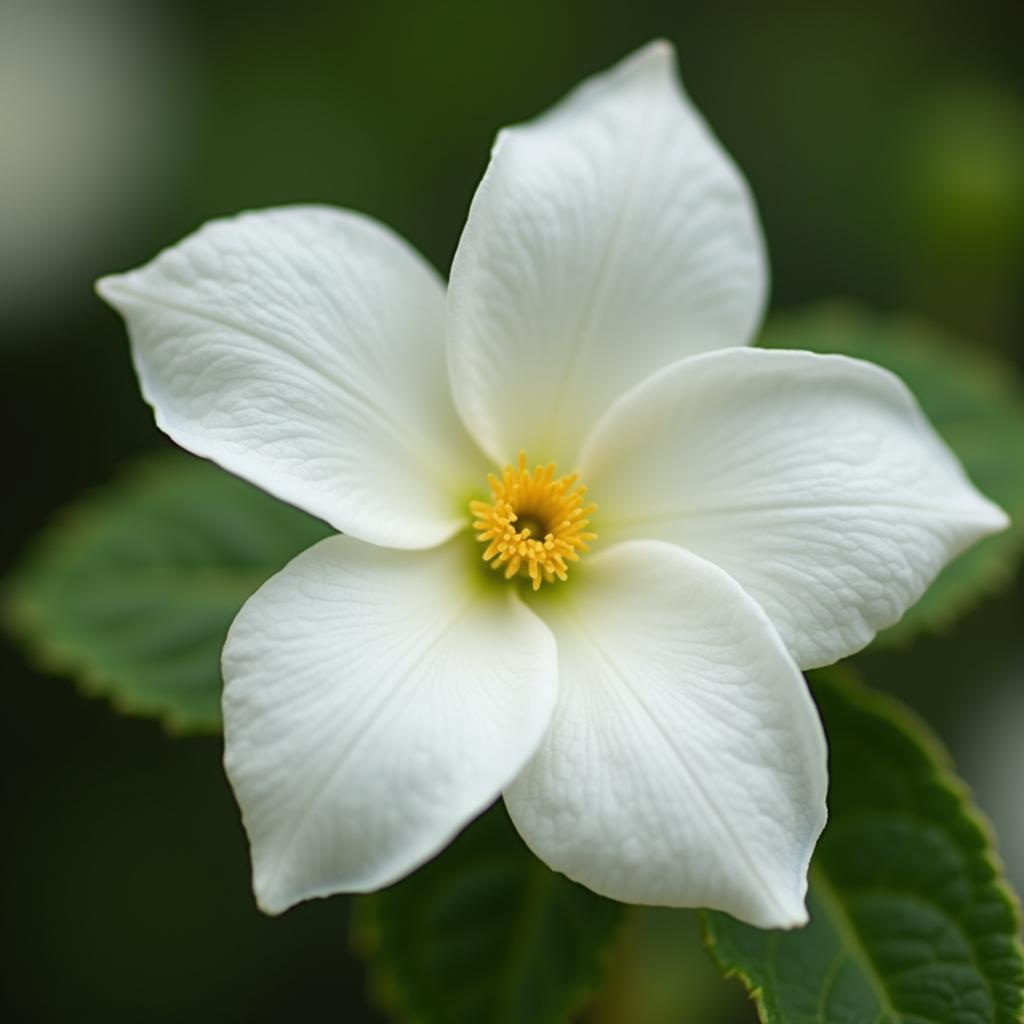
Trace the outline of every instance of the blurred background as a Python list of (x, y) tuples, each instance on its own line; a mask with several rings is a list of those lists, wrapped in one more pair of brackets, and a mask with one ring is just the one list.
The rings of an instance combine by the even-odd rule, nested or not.
[[(923, 315), (966, 345), (991, 350), (1024, 368), (1024, 6), (1007, 2), (736, 0), (728, 4), (441, 0), (432, 3), (218, 2), (212, 0), (0, 0), (0, 428), (6, 438), (0, 575), (56, 508), (102, 481), (135, 454), (166, 446), (137, 391), (122, 323), (91, 292), (96, 276), (138, 264), (212, 216), (274, 204), (313, 200), (352, 207), (382, 219), (446, 271), (496, 128), (537, 114), (578, 81), (656, 35), (675, 42), (688, 90), (753, 184), (772, 257), (774, 311), (837, 296)], [(7, 952), (0, 1010), (15, 1021), (373, 1021), (360, 964), (349, 952), (345, 900), (304, 905), (275, 921), (260, 916), (251, 899), (245, 841), (212, 738), (172, 739), (153, 721), (121, 718), (65, 681), (38, 673), (7, 645), (0, 649), (7, 725), (0, 753), (5, 802), (1, 909)], [(865, 676), (913, 704), (941, 733), (999, 832), (1002, 851), (1018, 887), (1024, 885), (1024, 639), (1024, 595), (1017, 589), (986, 601), (944, 636), (920, 638), (909, 650), (861, 656)], [(675, 922), (651, 913), (637, 927), (652, 953), (633, 960), (645, 1001), (630, 1012), (633, 1024), (754, 1020), (735, 982), (721, 983), (698, 951), (695, 927), (667, 957), (658, 936)]]

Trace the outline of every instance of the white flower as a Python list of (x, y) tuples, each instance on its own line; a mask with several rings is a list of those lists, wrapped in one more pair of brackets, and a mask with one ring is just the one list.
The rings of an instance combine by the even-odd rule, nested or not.
[[(899, 618), (951, 556), (1007, 521), (971, 484), (896, 377), (850, 358), (745, 348), (761, 317), (767, 271), (755, 212), (744, 181), (677, 86), (670, 46), (657, 42), (579, 87), (538, 121), (500, 132), (460, 242), (448, 286), (394, 233), (357, 213), (305, 206), (212, 222), (141, 269), (100, 281), (99, 292), (126, 317), (143, 392), (170, 437), (343, 531), (302, 554), (250, 598), (233, 625), (224, 651), (226, 763), (251, 841), (257, 901), (272, 914), (308, 897), (384, 887), (426, 861), (501, 793), (522, 837), (545, 863), (599, 892), (627, 902), (718, 907), (761, 927), (802, 924), (808, 860), (825, 819), (826, 753), (821, 726), (799, 670), (845, 657)], [(518, 454), (577, 471), (589, 494), (547, 468), (522, 468)], [(487, 572), (481, 554), (516, 576)]]

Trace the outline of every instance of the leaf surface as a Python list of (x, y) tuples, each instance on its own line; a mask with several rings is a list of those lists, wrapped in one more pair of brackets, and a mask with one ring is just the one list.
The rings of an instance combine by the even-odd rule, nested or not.
[(756, 1002), (764, 1024), (1017, 1024), (1024, 1009), (1024, 973), (1015, 903), (999, 872), (988, 830), (970, 804), (968, 795), (924, 726), (893, 700), (872, 693), (836, 669), (813, 674), (814, 691), (829, 736), (831, 769), (830, 819), (812, 862), (808, 903), (811, 920), (805, 928), (790, 932), (760, 931), (719, 913), (705, 913), (705, 941), (723, 973), (739, 977)]
[(459, 836), (451, 846), (409, 878), (384, 891), (361, 900), (354, 942), (370, 963), (372, 987), (378, 1000), (399, 1020), (427, 1024), (539, 1024), (564, 1021), (600, 983), (604, 959), (623, 913), (624, 906), (603, 898), (549, 870), (524, 846), (500, 802)]
[(258, 586), (296, 554), (330, 532), (326, 526), (208, 463), (173, 450), (136, 463), (120, 478), (71, 504), (40, 534), (26, 560), (7, 587), (4, 611), (15, 633), (44, 668), (74, 676), (88, 693), (106, 696), (120, 711), (158, 717), (175, 731), (212, 731), (220, 726), (220, 650), (233, 616)]

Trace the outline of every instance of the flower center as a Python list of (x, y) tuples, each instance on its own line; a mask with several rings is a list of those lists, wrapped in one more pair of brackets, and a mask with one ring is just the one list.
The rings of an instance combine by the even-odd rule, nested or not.
[(536, 467), (532, 472), (528, 469), (525, 452), (520, 452), (517, 467), (506, 466), (501, 478), (491, 473), (488, 480), (492, 494), (492, 501), (471, 501), (470, 506), (478, 541), (488, 545), (482, 557), (491, 563), (491, 569), (504, 568), (505, 579), (510, 579), (519, 574), (529, 578), (535, 591), (542, 583), (567, 580), (568, 563), (578, 561), (581, 553), (589, 551), (588, 542), (597, 535), (586, 531), (590, 515), (597, 507), (593, 504), (583, 506), (586, 487), (576, 485), (577, 473), (555, 477), (555, 463)]

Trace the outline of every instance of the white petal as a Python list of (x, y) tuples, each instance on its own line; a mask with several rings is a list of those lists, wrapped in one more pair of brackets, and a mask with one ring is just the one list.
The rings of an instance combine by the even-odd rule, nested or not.
[(462, 540), (424, 553), (381, 549), (343, 536), (316, 544), (274, 577), (247, 602), (232, 626), (224, 652), (226, 765), (250, 839), (257, 899), (264, 911), (277, 914), (302, 899), (345, 891), (369, 891), (390, 884), (432, 856), (495, 797), (534, 752), (550, 717), (556, 694), (556, 656), (553, 638), (543, 623), (516, 599), (513, 588), (481, 587), (475, 550), (471, 565)]
[(500, 132), (476, 196), (453, 264), (449, 296), (449, 358), (456, 403), (475, 438), (497, 462), (509, 461), (524, 447), (531, 457), (572, 468), (582, 437), (610, 400), (657, 369), (681, 357), (708, 349), (747, 344), (761, 316), (767, 271), (755, 209), (744, 181), (680, 88), (669, 43), (653, 43), (610, 70), (583, 83), (549, 113), (535, 121)]
[(505, 794), (514, 823), (533, 850), (551, 866), (600, 893), (626, 902), (719, 908), (759, 927), (790, 927), (804, 923), (807, 864), (825, 820), (826, 751), (820, 722), (803, 680), (762, 610), (727, 574), (692, 554), (660, 542), (628, 542), (591, 557), (577, 568), (571, 591), (537, 607), (558, 638), (559, 704), (539, 752)]
[(723, 567), (763, 605), (797, 661), (804, 669), (830, 663), (865, 646), (877, 631), (894, 623), (917, 600), (943, 565), (976, 540), (1007, 525), (1004, 513), (977, 492), (902, 383), (888, 371), (853, 359), (800, 352), (739, 349), (699, 356), (666, 369), (612, 406), (588, 440), (580, 468), (600, 509), (593, 522), (603, 542), (632, 537), (660, 538), (685, 547)]
[(444, 287), (434, 271), (403, 241), (381, 224), (348, 211), (295, 206), (211, 222), (142, 268), (98, 282), (99, 293), (126, 317), (144, 395), (155, 409), (158, 425), (181, 445), (216, 462), (346, 532), (377, 544), (423, 548), (444, 541), (465, 519), (456, 499), (485, 472), (454, 411), (447, 383), (444, 350)]

